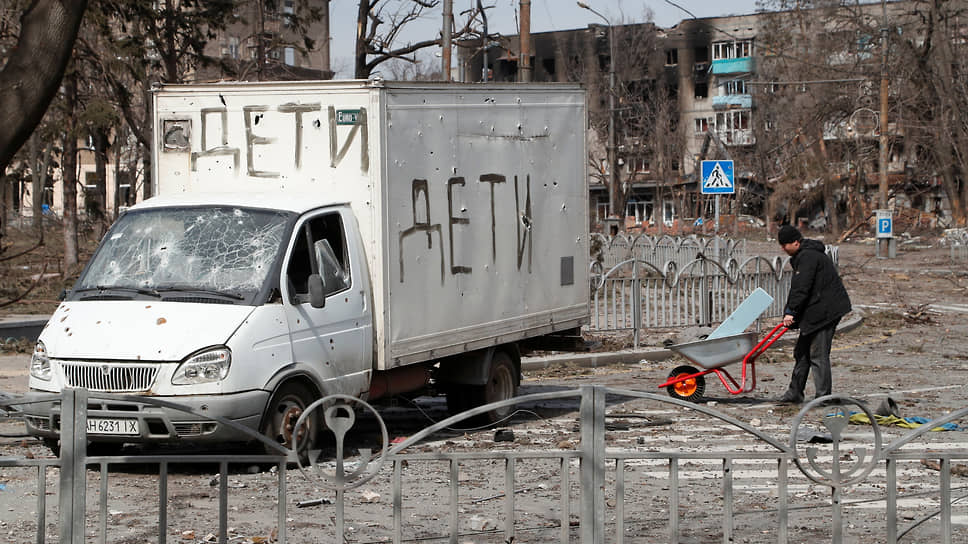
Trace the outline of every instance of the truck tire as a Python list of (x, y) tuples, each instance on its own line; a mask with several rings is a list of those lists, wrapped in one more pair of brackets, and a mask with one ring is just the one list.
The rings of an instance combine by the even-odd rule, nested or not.
[[(487, 382), (482, 388), (481, 405), (516, 397), (519, 382), (517, 369), (509, 356), (503, 351), (496, 351), (492, 359)], [(514, 410), (515, 406), (508, 406), (489, 411), (483, 416), (488, 423), (494, 423), (508, 417)]]
[[(446, 390), (447, 406), (449, 414), (455, 415), (486, 404), (515, 397), (517, 393), (519, 380), (517, 368), (510, 356), (505, 351), (496, 351), (491, 358), (487, 372), (487, 380), (484, 385), (457, 383), (450, 383)], [(473, 425), (485, 425), (497, 422), (509, 416), (514, 408), (509, 406), (488, 412), (466, 421)]]
[[(295, 429), (296, 423), (307, 406), (313, 402), (314, 396), (308, 387), (298, 382), (288, 382), (276, 390), (269, 403), (261, 425), (261, 433), (271, 440), (291, 449), (294, 441), (297, 442), (299, 461), (305, 465), (309, 460), (309, 452), (315, 447), (319, 433), (319, 411), (314, 411), (299, 429)], [(266, 454), (279, 454), (276, 450), (266, 448)]]
[(50, 450), (54, 457), (59, 457), (61, 447), (59, 438), (52, 438), (46, 437), (41, 439), (43, 444)]

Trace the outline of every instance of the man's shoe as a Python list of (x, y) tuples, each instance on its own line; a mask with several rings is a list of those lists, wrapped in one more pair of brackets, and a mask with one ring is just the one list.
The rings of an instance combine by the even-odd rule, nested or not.
[(802, 394), (800, 395), (795, 394), (788, 391), (783, 395), (776, 400), (777, 403), (790, 404), (801, 404), (804, 399)]

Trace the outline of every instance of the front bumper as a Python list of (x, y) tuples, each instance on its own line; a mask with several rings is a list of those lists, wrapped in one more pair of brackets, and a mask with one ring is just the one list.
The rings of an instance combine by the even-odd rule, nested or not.
[[(269, 397), (269, 392), (258, 390), (231, 394), (166, 397), (148, 397), (132, 395), (108, 395), (103, 399), (93, 392), (89, 393), (87, 419), (134, 420), (138, 422), (138, 434), (123, 435), (88, 433), (88, 440), (95, 442), (166, 443), (183, 443), (187, 442), (210, 443), (252, 441), (259, 433), (259, 423)], [(48, 438), (58, 438), (61, 431), (61, 402), (57, 400), (23, 404), (23, 411), (27, 432), (31, 435)], [(217, 416), (243, 427), (239, 429), (215, 420)], [(49, 397), (49, 393), (33, 390), (34, 393)], [(157, 401), (167, 404), (162, 407)]]

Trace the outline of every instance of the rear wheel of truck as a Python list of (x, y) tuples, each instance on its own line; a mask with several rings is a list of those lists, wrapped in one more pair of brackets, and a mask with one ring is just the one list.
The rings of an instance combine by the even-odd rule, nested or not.
[[(318, 411), (315, 411), (296, 429), (297, 422), (307, 406), (312, 403), (314, 396), (308, 387), (300, 383), (290, 382), (282, 386), (274, 393), (262, 422), (261, 431), (267, 438), (287, 448), (292, 449), (295, 442), (300, 462), (306, 464), (309, 459), (309, 451), (315, 447), (318, 435)], [(267, 447), (266, 454), (278, 454), (279, 452)]]
[[(512, 398), (517, 395), (518, 383), (518, 373), (517, 368), (509, 355), (503, 351), (497, 351), (492, 356), (487, 373), (487, 382), (483, 385), (462, 384), (456, 383), (451, 385), (447, 391), (447, 403), (448, 411), (453, 415), (493, 402)], [(495, 423), (509, 416), (513, 410), (513, 406), (508, 406), (489, 411), (466, 422), (474, 425)]]
[(49, 449), (50, 449), (54, 457), (59, 457), (61, 447), (59, 438), (52, 438), (46, 437), (41, 439), (43, 444)]
[[(481, 405), (513, 398), (517, 395), (518, 383), (518, 373), (516, 367), (510, 357), (504, 351), (499, 351), (494, 354), (491, 364), (487, 382), (483, 387)], [(484, 416), (488, 423), (494, 423), (508, 417), (513, 411), (515, 406), (506, 406), (487, 412)]]

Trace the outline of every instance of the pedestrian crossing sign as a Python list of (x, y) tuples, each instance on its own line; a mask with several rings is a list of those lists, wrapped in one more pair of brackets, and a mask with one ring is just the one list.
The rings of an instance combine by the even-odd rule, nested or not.
[(701, 166), (702, 181), (701, 190), (701, 194), (734, 194), (734, 173), (732, 160), (715, 160), (713, 161), (702, 161)]

